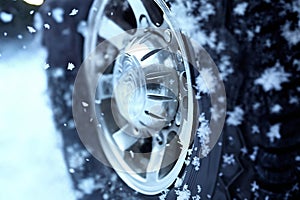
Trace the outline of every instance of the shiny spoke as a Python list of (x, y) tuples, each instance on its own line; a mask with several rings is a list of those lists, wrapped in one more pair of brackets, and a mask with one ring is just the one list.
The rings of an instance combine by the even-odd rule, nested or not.
[[(146, 9), (142, 1), (140, 0), (127, 0), (131, 7), (136, 17), (137, 23), (137, 28), (146, 28), (146, 26), (152, 25), (150, 17), (147, 10)], [(146, 25), (144, 20), (146, 20), (146, 23), (149, 23), (147, 24)]]
[(96, 101), (100, 103), (102, 99), (103, 100), (108, 99), (112, 97), (113, 91), (113, 75), (110, 74), (108, 75), (103, 74), (100, 78), (98, 82), (97, 93)]
[[(153, 138), (152, 147), (152, 151), (149, 162), (147, 168), (147, 172), (148, 172), (146, 176), (147, 181), (153, 181), (157, 182), (159, 177), (159, 172), (161, 168), (165, 152), (165, 144), (158, 144), (158, 142), (154, 136)], [(163, 140), (165, 140), (164, 138)]]
[[(123, 41), (130, 38), (131, 36), (117, 24), (112, 20), (105, 16), (103, 16), (102, 21), (102, 25), (98, 32), (99, 36), (107, 40), (112, 44), (118, 49), (122, 49), (123, 43)], [(115, 37), (118, 36), (120, 37)]]
[(117, 132), (113, 133), (113, 137), (116, 143), (122, 151), (125, 151), (135, 143), (137, 142), (138, 138), (133, 135), (133, 130), (131, 126), (130, 125), (126, 125), (119, 130)]

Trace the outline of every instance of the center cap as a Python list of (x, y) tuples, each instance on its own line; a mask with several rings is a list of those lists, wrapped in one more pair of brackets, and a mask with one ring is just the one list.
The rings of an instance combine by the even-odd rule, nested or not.
[[(178, 88), (177, 74), (172, 69), (158, 64), (142, 67), (141, 65), (135, 56), (126, 53), (119, 56), (116, 61), (113, 74), (114, 78), (113, 82), (114, 86), (114, 94), (117, 106), (120, 113), (130, 124), (139, 129), (146, 130), (153, 132), (161, 130), (164, 127), (171, 122), (175, 115), (177, 110), (178, 104), (177, 96), (178, 90), (173, 88)], [(162, 78), (161, 74), (166, 75)], [(169, 85), (171, 81), (172, 86)]]

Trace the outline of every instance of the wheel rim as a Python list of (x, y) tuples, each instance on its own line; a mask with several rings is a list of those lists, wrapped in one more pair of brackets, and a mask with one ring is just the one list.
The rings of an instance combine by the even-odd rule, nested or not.
[[(95, 109), (99, 124), (98, 133), (100, 144), (110, 164), (118, 174), (130, 187), (139, 192), (150, 195), (156, 194), (164, 190), (172, 184), (182, 169), (188, 149), (191, 143), (197, 125), (198, 107), (195, 100), (191, 80), (191, 76), (185, 48), (181, 35), (174, 23), (166, 5), (160, 1), (147, 2), (129, 0), (125, 1), (96, 1), (91, 8), (89, 18), (89, 33), (85, 38), (84, 53), (86, 57), (96, 48), (97, 44), (103, 40), (107, 41), (107, 48), (102, 48), (95, 54), (100, 57), (90, 63), (100, 76), (95, 94), (96, 103)], [(114, 9), (123, 11), (117, 14), (110, 10)], [(108, 63), (112, 63), (109, 68), (105, 68)], [(156, 15), (149, 15), (150, 11)], [(130, 14), (124, 16), (122, 12)], [(103, 60), (107, 60), (106, 64)]]

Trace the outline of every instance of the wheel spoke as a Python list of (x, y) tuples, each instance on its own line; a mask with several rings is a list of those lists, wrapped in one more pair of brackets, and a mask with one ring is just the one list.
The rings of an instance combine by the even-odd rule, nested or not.
[[(123, 41), (130, 38), (131, 36), (117, 24), (112, 20), (105, 16), (103, 16), (102, 21), (102, 25), (98, 32), (99, 36), (107, 40), (112, 44), (118, 49), (122, 49), (123, 43)], [(118, 36), (120, 37), (115, 37)]]
[[(140, 0), (127, 0), (131, 7), (133, 11), (135, 16), (136, 16), (137, 24), (137, 28), (145, 28), (150, 25), (151, 25), (151, 20), (149, 14), (144, 5), (142, 1)], [(145, 24), (143, 20), (146, 20), (148, 24)], [(142, 18), (140, 17), (144, 17), (144, 19)]]
[(127, 124), (119, 130), (113, 134), (113, 137), (115, 141), (121, 150), (124, 151), (128, 149), (130, 147), (135, 143), (137, 142), (138, 138), (139, 137), (135, 137), (132, 132), (133, 130), (131, 126)]
[(97, 101), (101, 102), (101, 100), (108, 99), (112, 97), (113, 91), (113, 75), (110, 74), (108, 75), (103, 74), (100, 78), (98, 82), (97, 93), (97, 98), (96, 96)]
[(152, 146), (152, 151), (149, 162), (147, 168), (147, 172), (146, 179), (149, 181), (158, 181), (159, 172), (161, 168), (165, 152), (165, 144), (158, 144), (158, 143), (155, 137), (153, 137)]

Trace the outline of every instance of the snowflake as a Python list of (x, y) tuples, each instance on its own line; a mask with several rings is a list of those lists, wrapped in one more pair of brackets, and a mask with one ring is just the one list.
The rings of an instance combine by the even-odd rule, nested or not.
[(175, 192), (177, 196), (177, 200), (189, 200), (191, 195), (191, 192), (188, 188), (188, 186), (189, 185), (185, 184), (182, 189), (183, 190), (175, 190)]
[(252, 184), (251, 182), (251, 191), (254, 192), (258, 190), (259, 188), (259, 186), (256, 182), (255, 180)]
[(281, 28), (282, 34), (281, 34), (287, 41), (290, 45), (297, 45), (300, 41), (300, 28), (298, 27), (297, 29), (293, 30), (290, 29), (291, 25), (291, 23), (290, 22), (286, 22)]
[(75, 68), (75, 65), (72, 63), (68, 63), (67, 69), (71, 71)]
[(27, 26), (28, 31), (31, 33), (35, 33), (36, 31), (36, 29), (31, 26)]
[(2, 11), (1, 13), (0, 11), (0, 18), (2, 21), (2, 22), (6, 23), (10, 23), (13, 19), (13, 14), (6, 12)]
[(78, 11), (78, 9), (72, 9), (71, 13), (68, 15), (73, 16), (77, 15)]
[(90, 105), (86, 102), (81, 102), (83, 107), (88, 107)]
[(219, 62), (218, 67), (220, 71), (220, 75), (222, 80), (226, 81), (228, 76), (234, 72), (233, 68), (231, 66), (230, 57), (227, 55), (223, 55), (220, 60), (220, 64)]
[(174, 187), (177, 188), (181, 186), (183, 182), (183, 179), (178, 177), (177, 177), (175, 182)]
[(218, 122), (222, 117), (223, 116), (225, 115), (225, 110), (223, 109), (219, 109), (217, 105), (212, 105), (214, 106), (210, 109), (211, 113), (211, 117), (214, 121)]
[(58, 23), (62, 23), (64, 20), (63, 16), (64, 14), (64, 10), (61, 8), (55, 8), (54, 10), (53, 8), (52, 15), (53, 19)]
[(70, 155), (69, 161), (68, 161), (70, 166), (72, 169), (76, 169), (80, 168), (84, 165), (86, 161), (85, 160), (89, 155), (87, 151), (83, 150), (74, 150), (70, 149), (69, 151)]
[(103, 188), (103, 185), (99, 183), (100, 184), (97, 184), (94, 178), (90, 177), (84, 179), (79, 182), (78, 187), (83, 193), (88, 195), (94, 193), (92, 192), (98, 189)]
[(161, 195), (159, 196), (159, 200), (165, 200), (169, 191), (169, 189), (164, 189), (166, 190), (163, 190)]
[(235, 162), (234, 155), (232, 154), (228, 155), (227, 153), (222, 156), (223, 160), (223, 163), (228, 165), (232, 165), (236, 163)]
[(196, 155), (193, 159), (192, 163), (191, 163), (194, 167), (194, 168), (197, 172), (200, 168), (200, 158), (197, 156)]
[(244, 155), (248, 153), (248, 151), (246, 147), (242, 147), (240, 150), (242, 153)]
[(248, 3), (246, 2), (242, 2), (244, 3), (237, 4), (237, 6), (233, 9), (235, 10), (233, 10), (236, 15), (240, 15), (241, 16), (245, 14), (246, 9), (248, 5)]
[(243, 120), (244, 111), (238, 106), (237, 107), (236, 106), (232, 112), (228, 112), (229, 117), (228, 117), (227, 121), (226, 121), (228, 125), (231, 125), (236, 126), (241, 124)]
[(279, 112), (283, 109), (282, 108), (279, 104), (275, 104), (271, 109), (271, 113), (281, 113)]
[(289, 104), (299, 104), (299, 102), (298, 97), (294, 96), (290, 96), (289, 100)]
[(282, 66), (277, 62), (274, 67), (268, 68), (263, 72), (262, 76), (257, 79), (256, 79), (254, 83), (257, 85), (261, 85), (263, 88), (265, 92), (271, 91), (273, 89), (278, 91), (282, 89), (281, 86), (282, 83), (287, 82), (290, 80), (287, 78), (291, 76), (291, 74), (285, 72)]
[(260, 133), (259, 127), (256, 125), (254, 125), (250, 128), (252, 128), (251, 133), (253, 134)]
[(202, 198), (198, 195), (194, 195), (196, 196), (192, 196), (192, 200), (200, 200)]
[(276, 124), (270, 127), (270, 131), (267, 133), (267, 137), (269, 137), (270, 141), (271, 142), (273, 143), (275, 138), (280, 139), (281, 137), (280, 132), (279, 134), (280, 124)]
[(209, 126), (208, 120), (205, 119), (205, 115), (203, 112), (199, 117), (200, 126), (199, 127), (197, 130), (197, 136), (199, 137), (199, 141), (201, 145), (201, 152), (202, 156), (206, 157), (210, 151), (210, 149), (208, 145), (210, 141), (210, 138), (211, 130)]
[(196, 89), (197, 89), (199, 93), (208, 93), (206, 94), (214, 93), (217, 86), (217, 82), (216, 77), (215, 77), (211, 68), (204, 68), (200, 70), (200, 74), (196, 79)]
[(253, 149), (253, 153), (249, 156), (252, 161), (255, 161), (256, 159), (259, 148), (256, 146), (254, 146)]
[(44, 67), (44, 69), (46, 69), (50, 68), (50, 66), (47, 62)]
[(201, 193), (202, 189), (200, 185), (197, 185), (197, 193)]
[(43, 25), (45, 29), (50, 29), (50, 25), (46, 23), (46, 24)]

